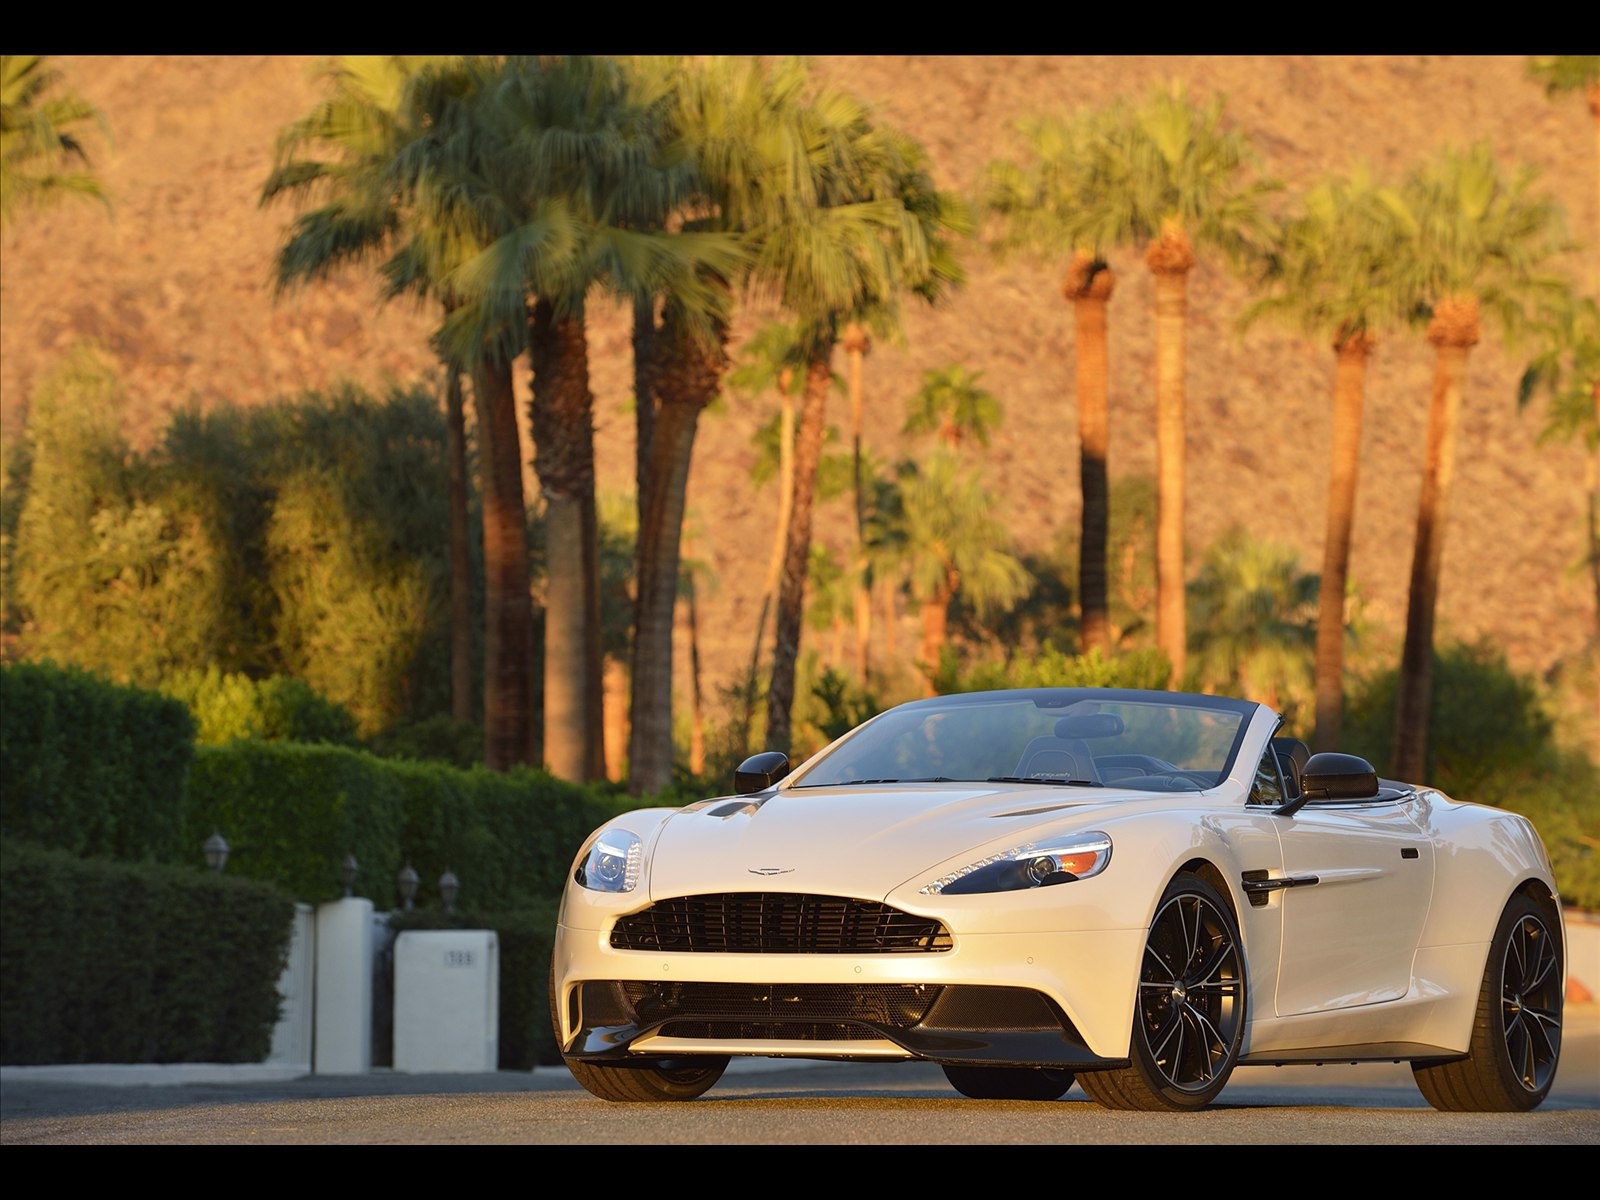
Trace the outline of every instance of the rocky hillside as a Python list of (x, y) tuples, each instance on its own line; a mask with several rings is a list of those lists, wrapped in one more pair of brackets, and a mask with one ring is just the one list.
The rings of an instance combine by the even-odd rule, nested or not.
[[(62, 56), (55, 61), (72, 87), (104, 111), (113, 141), (94, 155), (116, 211), (71, 206), (25, 221), (5, 235), (0, 320), (0, 431), (9, 440), (22, 428), (30, 389), (75, 339), (98, 339), (120, 364), (129, 434), (143, 442), (182, 404), (254, 403), (347, 379), (372, 387), (429, 373), (428, 317), (403, 306), (379, 307), (372, 280), (356, 274), (276, 302), (268, 286), (272, 258), (292, 211), (258, 206), (276, 134), (320, 96), (313, 57)], [(928, 148), (940, 184), (967, 193), (990, 157), (1012, 152), (1014, 122), (1032, 113), (1143, 97), (1153, 85), (1181, 79), (1196, 99), (1224, 96), (1229, 120), (1254, 138), (1270, 171), (1293, 189), (1364, 162), (1394, 178), (1439, 148), (1485, 140), (1503, 160), (1532, 163), (1588, 248), (1566, 264), (1576, 278), (1597, 277), (1595, 128), (1580, 97), (1547, 98), (1517, 57), (1140, 57), (838, 56), (817, 60), (818, 74), (852, 89)], [(1520, 670), (1544, 672), (1582, 649), (1595, 628), (1594, 596), (1582, 573), (1587, 461), (1577, 446), (1538, 444), (1539, 413), (1518, 413), (1514, 391), (1522, 363), (1490, 338), (1472, 353), (1447, 536), (1440, 606), (1441, 636), (1492, 636)], [(1004, 425), (987, 452), (988, 477), (1023, 548), (1041, 548), (1078, 519), (1071, 310), (1059, 295), (1062, 262), (997, 264), (972, 251), (967, 287), (944, 308), (907, 314), (904, 345), (876, 345), (866, 363), (867, 444), (884, 458), (896, 454), (905, 402), (926, 369), (964, 363), (1003, 401)], [(1329, 349), (1281, 329), (1233, 332), (1245, 291), (1205, 261), (1192, 275), (1187, 389), (1190, 561), (1233, 522), (1297, 548), (1308, 571), (1320, 566), (1333, 357)], [(1414, 526), (1431, 364), (1429, 346), (1411, 338), (1380, 345), (1371, 364), (1352, 572), (1382, 645), (1398, 645)], [(709, 686), (727, 682), (747, 652), (772, 523), (772, 494), (751, 485), (752, 433), (772, 412), (766, 401), (735, 401), (703, 422), (690, 494), (720, 586), (701, 608)], [(1119, 259), (1110, 338), (1112, 478), (1154, 470), (1151, 284), (1139, 258)], [(596, 315), (591, 346), (603, 487), (631, 486), (628, 330), (619, 312)], [(844, 511), (823, 514), (821, 536), (843, 539)]]

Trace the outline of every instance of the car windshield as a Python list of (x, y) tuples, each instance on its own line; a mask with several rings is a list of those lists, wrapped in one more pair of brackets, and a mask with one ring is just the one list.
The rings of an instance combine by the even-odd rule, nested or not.
[(1132, 788), (1156, 791), (1192, 791), (1214, 786), (1230, 772), (1254, 703), (1217, 697), (1114, 689), (1036, 689), (948, 696), (901, 705), (874, 718), (831, 746), (793, 782), (798, 787), (917, 782), (1001, 782)]

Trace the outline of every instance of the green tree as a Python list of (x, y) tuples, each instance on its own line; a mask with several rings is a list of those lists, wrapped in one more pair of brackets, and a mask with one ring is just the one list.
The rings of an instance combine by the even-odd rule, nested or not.
[[(1529, 76), (1544, 86), (1548, 98), (1552, 99), (1576, 92), (1583, 94), (1594, 122), (1596, 139), (1596, 198), (1600, 201), (1600, 55), (1578, 56), (1545, 56), (1529, 58), (1527, 65)], [(1591, 284), (1600, 288), (1600, 267), (1592, 267)], [(1600, 246), (1600, 207), (1596, 213), (1596, 246)]]
[(1597, 637), (1600, 637), (1600, 495), (1597, 491), (1596, 455), (1600, 455), (1600, 305), (1592, 297), (1580, 297), (1546, 311), (1538, 329), (1542, 345), (1524, 373), (1519, 386), (1519, 403), (1525, 408), (1539, 395), (1546, 397), (1546, 418), (1541, 440), (1581, 441), (1590, 454), (1586, 483), (1589, 505), (1587, 566), (1591, 574), (1596, 598)]
[(963, 472), (955, 452), (941, 445), (921, 464), (908, 462), (900, 468), (899, 498), (898, 565), (920, 612), (922, 634), (919, 655), (927, 695), (933, 695), (948, 638), (949, 607), (957, 595), (982, 618), (991, 613), (1008, 610), (1026, 595), (1032, 582), (1020, 560), (1008, 550), (1010, 540), (1005, 524), (994, 515), (994, 502), (973, 471)]
[(46, 206), (70, 197), (97, 200), (111, 210), (104, 183), (88, 167), (88, 155), (80, 129), (86, 124), (94, 124), (105, 134), (104, 114), (62, 84), (62, 74), (50, 66), (46, 57), (0, 55), (0, 227), (10, 226), (24, 210)]
[(705, 59), (651, 59), (635, 64), (646, 80), (661, 80), (661, 136), (692, 168), (670, 216), (683, 225), (679, 238), (698, 238), (701, 266), (662, 292), (660, 327), (647, 340), (653, 356), (647, 373), (655, 404), (644, 467), (637, 577), (639, 602), (634, 657), (629, 787), (636, 795), (656, 791), (670, 782), (673, 763), (673, 634), (681, 589), (681, 543), (693, 445), (700, 416), (718, 396), (733, 364), (726, 352), (735, 297), (752, 286), (753, 260), (745, 250), (761, 238), (775, 210), (771, 195), (787, 186), (786, 170), (804, 151), (800, 101), (807, 73), (798, 59), (769, 65), (756, 57), (712, 57)]
[[(705, 277), (728, 271), (735, 256), (726, 239), (664, 228), (681, 197), (678, 148), (666, 135), (657, 95), (643, 88), (614, 60), (578, 57), (516, 58), (474, 69), (485, 81), (449, 120), (437, 121), (434, 132), (448, 167), (430, 187), (438, 198), (470, 223), (483, 250), (457, 274), (466, 301), (447, 324), (448, 340), (466, 350), (489, 343), (514, 348), (513, 328), (520, 320), (532, 368), (534, 459), (545, 503), (546, 555), (544, 752), (553, 772), (577, 780), (596, 778), (603, 772), (598, 523), (594, 494), (593, 424), (585, 315), (591, 292), (601, 290), (629, 302), (668, 295), (668, 320), (700, 334), (716, 296)], [(656, 365), (651, 370), (655, 394), (673, 383)]]
[(826, 424), (826, 400), (833, 383), (832, 356), (840, 327), (864, 312), (890, 316), (906, 294), (935, 303), (963, 278), (954, 252), (956, 240), (971, 231), (965, 206), (933, 185), (921, 147), (891, 127), (878, 124), (870, 111), (844, 93), (824, 92), (813, 98), (806, 174), (780, 199), (781, 207), (757, 245), (757, 274), (801, 324), (804, 392), (797, 429), (793, 498), (778, 599), (774, 661), (768, 693), (767, 742), (787, 751), (812, 527), (816, 479)]
[(1291, 720), (1312, 692), (1312, 656), (1319, 578), (1300, 572), (1297, 554), (1289, 547), (1252, 538), (1242, 527), (1234, 526), (1211, 547), (1189, 588), (1190, 658), (1194, 678), (1201, 688), (1233, 693), (1268, 704)]
[(132, 453), (119, 426), (120, 387), (108, 358), (94, 348), (79, 346), (35, 389), (26, 436), (31, 471), (18, 516), (13, 558), (23, 654), (97, 670), (119, 683), (151, 686), (175, 666), (210, 661), (227, 607), (221, 557), (208, 529), (163, 492), (163, 481)]
[(1540, 306), (1560, 299), (1569, 286), (1550, 270), (1554, 258), (1567, 247), (1560, 208), (1550, 197), (1534, 192), (1535, 172), (1525, 167), (1506, 174), (1485, 144), (1463, 151), (1448, 149), (1412, 173), (1405, 189), (1405, 212), (1416, 228), (1417, 285), (1428, 310), (1427, 337), (1436, 352), (1396, 707), (1392, 768), (1399, 779), (1427, 782), (1427, 739), (1432, 687), (1434, 629), (1448, 492), (1454, 468), (1456, 428), (1470, 350), (1480, 339), (1485, 318), (1497, 325), (1508, 344), (1516, 341)]
[(1001, 422), (1001, 404), (995, 396), (979, 384), (984, 373), (957, 364), (925, 371), (919, 388), (908, 401), (908, 415), (902, 431), (907, 434), (935, 434), (942, 445), (958, 450), (970, 440), (986, 447), (993, 429)]
[(1141, 108), (1119, 112), (1095, 145), (1104, 165), (1096, 168), (1097, 176), (1124, 209), (1116, 224), (1145, 242), (1144, 259), (1155, 280), (1157, 440), (1157, 643), (1172, 663), (1174, 683), (1183, 686), (1186, 652), (1184, 538), (1185, 487), (1185, 349), (1188, 275), (1198, 261), (1196, 247), (1218, 250), (1237, 265), (1251, 262), (1271, 244), (1273, 224), (1264, 202), (1279, 185), (1251, 174), (1255, 155), (1245, 135), (1224, 125), (1224, 103), (1219, 99), (1203, 106), (1191, 103), (1183, 87), (1155, 91)]
[(1112, 247), (1138, 241), (1138, 230), (1130, 224), (1133, 212), (1117, 189), (1106, 186), (1110, 158), (1099, 151), (1114, 112), (1089, 110), (1067, 119), (1055, 116), (1032, 117), (1019, 126), (1027, 150), (1024, 164), (995, 159), (985, 167), (981, 206), (990, 227), (989, 246), (1001, 260), (1021, 252), (1036, 260), (1069, 260), (1060, 290), (1072, 306), (1076, 340), (1073, 349), (1080, 458), (1080, 531), (1078, 541), (1078, 580), (1081, 644), (1105, 653), (1111, 646), (1108, 600), (1109, 442), (1107, 317), (1117, 278), (1105, 256)]
[[(327, 69), (324, 81), (330, 95), (280, 135), (274, 168), (262, 190), (263, 205), (288, 196), (317, 207), (302, 210), (280, 248), (276, 266), (279, 297), (294, 285), (324, 278), (342, 267), (370, 263), (395, 252), (407, 237), (429, 236), (417, 211), (404, 205), (390, 172), (401, 146), (417, 132), (409, 90), (418, 73), (454, 60), (436, 56), (346, 56)], [(444, 361), (446, 427), (448, 434), (452, 714), (458, 722), (470, 721), (474, 713), (468, 517), (470, 501), (461, 363)], [(516, 604), (497, 604), (484, 622), (501, 645), (530, 639)], [(493, 690), (486, 707), (489, 727), (501, 726), (503, 711), (531, 706), (531, 696), (515, 699), (531, 686), (523, 680)], [(519, 521), (513, 503), (484, 508), (484, 521)], [(447, 313), (454, 302), (442, 276), (427, 285)], [(498, 440), (484, 438), (485, 445), (503, 445), (508, 431), (500, 430)], [(525, 711), (509, 723), (525, 730), (528, 719)], [(491, 414), (480, 404), (480, 430)], [(498, 655), (490, 661), (519, 661), (515, 655)], [(488, 760), (501, 766), (499, 752)], [(485, 539), (488, 544), (502, 545), (502, 539)]]
[(1303, 195), (1299, 210), (1283, 226), (1277, 249), (1270, 255), (1259, 297), (1245, 309), (1240, 321), (1245, 327), (1266, 316), (1291, 322), (1308, 336), (1330, 343), (1335, 357), (1329, 480), (1315, 656), (1316, 713), (1312, 743), (1314, 750), (1333, 750), (1339, 746), (1344, 693), (1350, 546), (1355, 515), (1367, 364), (1378, 340), (1412, 319), (1417, 299), (1404, 277), (1412, 251), (1409, 227), (1399, 217), (1390, 191), (1378, 185), (1364, 168), (1350, 175), (1326, 178)]

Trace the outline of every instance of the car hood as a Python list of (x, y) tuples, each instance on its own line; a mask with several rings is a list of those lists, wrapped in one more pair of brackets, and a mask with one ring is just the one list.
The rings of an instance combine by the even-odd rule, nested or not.
[(920, 784), (788, 789), (777, 793), (699, 803), (674, 814), (664, 822), (650, 856), (649, 887), (652, 898), (716, 891), (760, 890), (883, 897), (915, 876), (930, 875), (945, 861), (1002, 842), (1026, 842), (1043, 830), (1090, 825), (1109, 806), (1138, 793), (1117, 789), (964, 784)]

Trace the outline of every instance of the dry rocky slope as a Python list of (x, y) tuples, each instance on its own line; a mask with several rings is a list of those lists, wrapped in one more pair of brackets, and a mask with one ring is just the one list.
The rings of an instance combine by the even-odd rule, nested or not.
[[(404, 304), (379, 307), (372, 279), (357, 272), (275, 302), (269, 287), (272, 259), (293, 210), (257, 204), (277, 133), (321, 96), (315, 58), (268, 56), (58, 57), (68, 83), (105, 112), (115, 144), (95, 158), (116, 202), (113, 220), (91, 206), (61, 208), (22, 223), (5, 235), (0, 322), (0, 432), (17, 436), (31, 388), (76, 338), (98, 339), (115, 357), (124, 386), (127, 430), (139, 443), (186, 402), (251, 404), (348, 380), (373, 388), (429, 374), (429, 316)], [(1015, 151), (1014, 122), (1028, 115), (1145, 96), (1152, 86), (1180, 79), (1195, 99), (1225, 98), (1227, 119), (1256, 141), (1268, 170), (1293, 189), (1364, 163), (1393, 178), (1441, 148), (1484, 141), (1504, 160), (1533, 164), (1587, 247), (1564, 264), (1575, 278), (1596, 279), (1596, 133), (1581, 97), (1547, 98), (1518, 57), (838, 56), (816, 60), (819, 77), (848, 87), (925, 145), (940, 185), (968, 194), (988, 158)], [(1545, 671), (1583, 649), (1595, 626), (1594, 596), (1577, 564), (1584, 551), (1586, 457), (1576, 445), (1539, 445), (1540, 414), (1518, 412), (1514, 391), (1522, 363), (1490, 336), (1472, 353), (1446, 537), (1440, 607), (1440, 637), (1492, 637), (1521, 671)], [(898, 454), (906, 402), (927, 369), (959, 364), (975, 369), (1004, 405), (1004, 424), (984, 456), (987, 478), (1022, 548), (1042, 548), (1079, 519), (1072, 317), (1058, 290), (1064, 262), (997, 264), (973, 248), (967, 286), (940, 309), (907, 311), (904, 345), (876, 345), (866, 364), (866, 444), (884, 459)], [(1248, 294), (1213, 261), (1192, 273), (1187, 377), (1190, 564), (1231, 523), (1297, 548), (1304, 570), (1320, 569), (1330, 432), (1331, 348), (1266, 325), (1240, 337), (1232, 324)], [(1371, 360), (1352, 574), (1368, 602), (1377, 641), (1398, 658), (1431, 377), (1431, 349), (1417, 336), (1382, 343)], [(774, 399), (734, 400), (702, 422), (689, 499), (705, 537), (697, 549), (721, 579), (700, 613), (708, 687), (730, 682), (746, 656), (768, 552), (774, 494), (751, 484), (752, 437)], [(1153, 471), (1152, 283), (1137, 254), (1115, 256), (1118, 284), (1111, 310), (1111, 475)], [(601, 487), (631, 488), (630, 364), (624, 315), (603, 306), (591, 322)], [(842, 505), (820, 514), (820, 536), (844, 544), (847, 515)], [(842, 397), (831, 414), (842, 427), (849, 417)]]

